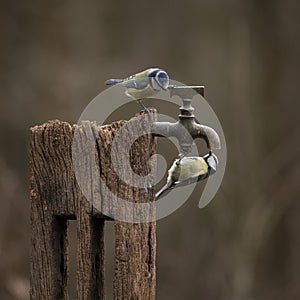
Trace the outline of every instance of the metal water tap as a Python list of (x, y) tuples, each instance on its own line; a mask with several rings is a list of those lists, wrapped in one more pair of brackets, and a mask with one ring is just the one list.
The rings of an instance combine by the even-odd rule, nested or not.
[(218, 135), (215, 130), (210, 127), (196, 123), (195, 117), (193, 113), (194, 109), (191, 104), (192, 104), (192, 98), (197, 94), (201, 94), (204, 98), (204, 86), (169, 86), (170, 93), (171, 97), (174, 96), (179, 96), (183, 102), (183, 104), (180, 108), (179, 120), (175, 123), (167, 122), (154, 122), (152, 125), (152, 135), (159, 137), (176, 137), (179, 142), (181, 153), (186, 154), (190, 153), (192, 151), (192, 147), (196, 138), (201, 138), (205, 140), (208, 148), (210, 150), (220, 149), (221, 147), (220, 139)]

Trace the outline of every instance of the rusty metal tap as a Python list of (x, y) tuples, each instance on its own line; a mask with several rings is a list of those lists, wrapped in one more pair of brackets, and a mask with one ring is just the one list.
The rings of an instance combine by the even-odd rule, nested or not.
[(167, 122), (154, 122), (152, 125), (152, 135), (160, 137), (176, 137), (179, 142), (181, 152), (184, 154), (190, 153), (194, 144), (194, 139), (201, 138), (205, 140), (208, 148), (210, 150), (220, 149), (221, 147), (220, 139), (218, 135), (215, 130), (210, 127), (203, 125), (199, 124), (195, 121), (195, 117), (193, 113), (194, 109), (191, 104), (192, 104), (192, 98), (197, 94), (204, 96), (204, 86), (169, 86), (170, 93), (171, 97), (176, 95), (180, 97), (183, 102), (183, 104), (180, 108), (179, 120), (175, 123)]

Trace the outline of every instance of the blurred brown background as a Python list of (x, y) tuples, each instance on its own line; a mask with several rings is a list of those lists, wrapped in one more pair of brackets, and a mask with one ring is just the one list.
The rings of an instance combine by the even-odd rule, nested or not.
[[(187, 84), (205, 84), (207, 99), (219, 117), (227, 139), (228, 155), (227, 169), (221, 188), (213, 201), (203, 210), (197, 208), (198, 196), (194, 197), (172, 215), (158, 222), (158, 272), (157, 299), (226, 299), (230, 300), (269, 299), (300, 299), (300, 234), (299, 201), (300, 184), (299, 101), (300, 33), (299, 0), (263, 0), (146, 1), (57, 1), (31, 1), (1, 0), (0, 8), (1, 53), (0, 57), (1, 103), (0, 196), (0, 299), (28, 299), (30, 229), (29, 225), (28, 166), (28, 140), (30, 127), (53, 118), (75, 123), (89, 101), (105, 88), (103, 82), (108, 78), (118, 76), (123, 77), (151, 66), (159, 66), (167, 70), (172, 78)], [(108, 283), (107, 291), (109, 300), (112, 292)], [(108, 276), (113, 269), (108, 267)]]

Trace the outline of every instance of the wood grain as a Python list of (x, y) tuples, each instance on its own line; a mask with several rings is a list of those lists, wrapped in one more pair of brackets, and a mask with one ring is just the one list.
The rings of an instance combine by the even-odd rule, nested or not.
[[(126, 134), (136, 136), (140, 131), (149, 129), (155, 114), (151, 114), (138, 118), (132, 119), (130, 123), (119, 121), (103, 127), (85, 120), (80, 126), (60, 121), (51, 121), (31, 129), (30, 153), (31, 181), (31, 243), (31, 284), (30, 295), (31, 299), (68, 299), (68, 220), (77, 219), (77, 299), (104, 299), (104, 222), (112, 219), (101, 213), (103, 206), (113, 213), (117, 208), (113, 202), (116, 196), (135, 203), (154, 201), (153, 177), (148, 177), (145, 183), (146, 188), (140, 188), (126, 184), (121, 180), (113, 169), (109, 152), (116, 134), (124, 124), (129, 125)], [(156, 261), (156, 222), (130, 223), (115, 220), (115, 262), (114, 299), (155, 299)], [(132, 171), (142, 176), (147, 175), (156, 165), (153, 159), (149, 164), (149, 159), (156, 150), (156, 143), (151, 134), (146, 134), (133, 143), (129, 154)], [(73, 162), (74, 151), (80, 153), (80, 159)], [(120, 151), (120, 158), (125, 158), (128, 154)], [(95, 144), (91, 147), (86, 147), (91, 141)], [(74, 168), (81, 171), (75, 176)], [(85, 186), (83, 195), (81, 186)], [(74, 133), (79, 138), (74, 139)], [(117, 172), (126, 172), (125, 169)], [(149, 214), (149, 211), (140, 213)], [(150, 213), (156, 213), (154, 209)], [(149, 216), (150, 221), (153, 215)]]

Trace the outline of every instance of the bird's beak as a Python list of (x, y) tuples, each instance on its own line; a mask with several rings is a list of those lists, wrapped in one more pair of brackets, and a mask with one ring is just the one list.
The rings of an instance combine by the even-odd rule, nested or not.
[(165, 91), (167, 91), (169, 87), (169, 85), (165, 85), (167, 86), (162, 86), (162, 89)]

